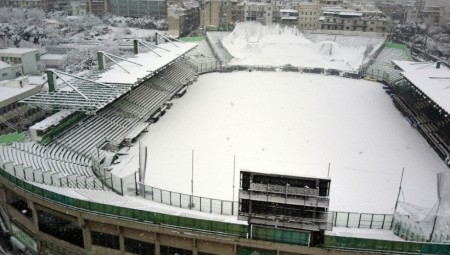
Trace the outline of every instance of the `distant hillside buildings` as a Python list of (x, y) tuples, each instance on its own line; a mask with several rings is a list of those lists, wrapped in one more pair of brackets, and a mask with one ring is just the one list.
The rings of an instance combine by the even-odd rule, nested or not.
[(414, 22), (425, 23), (430, 26), (436, 26), (436, 25), (444, 27), (450, 30), (450, 1), (444, 0), (408, 0), (404, 1), (396, 0), (378, 0), (377, 5), (381, 11), (389, 15), (393, 15), (394, 19), (401, 23), (408, 22)]
[(0, 0), (0, 6), (10, 6), (28, 8), (36, 7), (45, 10), (64, 10), (70, 15), (83, 15), (87, 12), (100, 16), (109, 13), (121, 16), (140, 18), (139, 17), (150, 16), (158, 18), (167, 18), (169, 22), (169, 29), (172, 35), (185, 35), (199, 27), (206, 29), (219, 29), (226, 30), (237, 22), (253, 21), (268, 25), (274, 23), (297, 26), (302, 30), (340, 30), (385, 33), (388, 21), (387, 14), (396, 16), (402, 22), (420, 21), (432, 25), (438, 25), (450, 28), (450, 2), (446, 1), (432, 0), (428, 1), (422, 0), (376, 0), (377, 8), (365, 1), (333, 0), (292, 0), (288, 1), (274, 0), (193, 0), (189, 1), (169, 0), (36, 0)]

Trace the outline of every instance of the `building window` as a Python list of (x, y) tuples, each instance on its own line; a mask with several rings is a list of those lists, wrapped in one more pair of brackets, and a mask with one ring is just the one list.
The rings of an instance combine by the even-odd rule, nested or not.
[(82, 229), (78, 225), (76, 218), (71, 218), (69, 221), (65, 216), (65, 218), (43, 211), (37, 210), (38, 218), (38, 223), (39, 231), (46, 233), (60, 239), (78, 246), (84, 248), (83, 236)]
[(125, 238), (125, 252), (142, 255), (154, 255), (155, 253), (155, 245), (150, 243), (145, 242), (132, 239)]
[(100, 232), (92, 231), (91, 232), (92, 244), (118, 250), (120, 249), (119, 238), (117, 235), (113, 235)]
[(192, 251), (183, 249), (177, 248), (166, 246), (161, 246), (160, 249), (161, 254), (171, 254), (188, 255), (192, 255)]
[(7, 73), (2, 73), (2, 77), (6, 77), (7, 75)]

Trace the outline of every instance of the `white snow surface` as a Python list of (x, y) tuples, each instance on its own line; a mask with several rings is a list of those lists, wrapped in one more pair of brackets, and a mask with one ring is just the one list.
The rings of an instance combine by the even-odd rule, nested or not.
[(238, 23), (233, 32), (228, 35), (222, 40), (222, 44), (234, 58), (229, 64), (236, 65), (283, 66), (289, 64), (293, 66), (305, 68), (316, 68), (335, 69), (343, 71), (356, 71), (366, 59), (365, 54), (367, 48), (370, 50), (375, 47), (381, 47), (382, 38), (374, 39), (368, 43), (364, 40), (353, 40), (351, 44), (342, 44), (334, 41), (338, 36), (323, 40), (314, 42), (307, 38), (295, 27), (282, 27), (278, 24), (264, 26), (259, 23), (249, 22)]
[(43, 60), (63, 60), (68, 57), (67, 56), (66, 54), (45, 54), (40, 57), (42, 61)]
[[(138, 82), (138, 81), (151, 73), (156, 71), (167, 65), (192, 49), (198, 45), (197, 43), (185, 42), (172, 42), (159, 45), (154, 51), (161, 56), (156, 55), (154, 52), (150, 51), (146, 53), (139, 53), (133, 58), (128, 58), (128, 61), (131, 61), (135, 63), (124, 61), (118, 61), (115, 59), (120, 65), (112, 63), (110, 69), (98, 75), (101, 77), (96, 82), (110, 83), (132, 84)], [(126, 71), (122, 69), (123, 67)]]
[(8, 63), (1, 61), (0, 62), (0, 70), (3, 69), (10, 67), (11, 65), (8, 64)]
[[(436, 174), (448, 169), (417, 131), (405, 121), (379, 83), (329, 76), (293, 73), (269, 72), (235, 72), (230, 74), (214, 73), (200, 76), (198, 81), (189, 87), (187, 94), (175, 102), (174, 106), (156, 124), (150, 125), (149, 131), (138, 140), (148, 146), (148, 159), (145, 183), (156, 188), (190, 194), (191, 188), (192, 165), (194, 170), (194, 195), (226, 200), (233, 200), (233, 157), (236, 155), (235, 202), (238, 198), (239, 174), (240, 169), (303, 176), (327, 177), (329, 162), (331, 183), (330, 210), (371, 213), (393, 213), (401, 173), (404, 166), (403, 195), (407, 202), (430, 208), (436, 201)], [(114, 173), (124, 176), (138, 169), (137, 143), (114, 169)]]
[(50, 127), (58, 124), (63, 120), (72, 114), (76, 112), (76, 110), (68, 109), (64, 109), (52, 115), (47, 117), (41, 121), (38, 122), (31, 126), (30, 129), (43, 130), (45, 130)]
[(26, 53), (38, 51), (38, 49), (32, 48), (7, 48), (5, 49), (0, 49), (0, 53), (3, 54), (18, 54), (16, 55), (26, 54)]
[(432, 100), (448, 113), (450, 113), (450, 90), (449, 92), (450, 84), (450, 69), (441, 64), (440, 68), (436, 68), (437, 63), (424, 63), (408, 61), (392, 61), (403, 70), (402, 75), (412, 83)]

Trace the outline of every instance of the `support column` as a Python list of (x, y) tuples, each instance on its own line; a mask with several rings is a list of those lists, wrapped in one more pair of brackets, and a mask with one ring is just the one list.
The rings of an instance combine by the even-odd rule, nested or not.
[(155, 237), (154, 240), (155, 238), (155, 255), (161, 255), (160, 246), (160, 237), (158, 233), (154, 233)]
[(46, 71), (48, 84), (49, 90), (49, 92), (51, 92), (55, 91), (55, 78), (54, 73), (50, 70), (48, 70)]
[(105, 56), (104, 56), (103, 52), (97, 52), (98, 64), (99, 71), (100, 70), (104, 70), (105, 68), (105, 64), (106, 64), (105, 60)]
[(193, 241), (192, 254), (193, 255), (198, 255), (198, 251), (196, 239), (194, 238), (191, 240)]
[(134, 53), (136, 56), (139, 52), (139, 41), (136, 39), (134, 39), (133, 42), (133, 47)]
[(81, 229), (82, 229), (84, 248), (87, 252), (88, 250), (88, 254), (91, 254), (92, 252), (92, 242), (90, 232), (90, 230), (88, 226), (85, 222), (81, 215), (81, 213), (78, 217), (78, 223)]
[(120, 254), (125, 254), (125, 243), (123, 231), (123, 228), (119, 226), (119, 242), (120, 250)]
[[(27, 205), (30, 210), (31, 210), (33, 219), (33, 228), (35, 235), (36, 240), (37, 248), (38, 251), (42, 251), (42, 249), (40, 239), (38, 223), (38, 215), (36, 210), (34, 206), (34, 202), (30, 201), (27, 201)], [(8, 222), (9, 227), (11, 230), (10, 222)]]
[(29, 207), (32, 212), (33, 222), (33, 228), (35, 231), (37, 233), (39, 229), (38, 224), (38, 215), (36, 210), (34, 206), (34, 203), (32, 201), (28, 201), (27, 203), (28, 209)]

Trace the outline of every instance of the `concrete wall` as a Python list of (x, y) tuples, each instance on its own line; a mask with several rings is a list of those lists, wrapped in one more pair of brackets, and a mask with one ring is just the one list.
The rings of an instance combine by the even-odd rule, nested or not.
[[(162, 245), (190, 250), (196, 255), (200, 252), (225, 255), (238, 254), (241, 247), (252, 250), (270, 250), (273, 254), (296, 255), (304, 254), (319, 255), (341, 255), (348, 254), (348, 252), (318, 248), (269, 242), (203, 232), (186, 229), (179, 229), (169, 226), (158, 225), (105, 215), (101, 215), (64, 206), (42, 198), (33, 194), (17, 188), (11, 183), (0, 177), (0, 190), (4, 189), (26, 200), (28, 206), (33, 212), (32, 220), (23, 217), (22, 213), (11, 206), (7, 206), (7, 212), (11, 221), (21, 225), (36, 241), (39, 251), (47, 250), (54, 253), (59, 249), (59, 251), (72, 251), (81, 254), (126, 254), (123, 247), (125, 238), (144, 241), (155, 245), (155, 254), (160, 255), (160, 249)], [(38, 224), (37, 209), (47, 211), (57, 216), (76, 221), (83, 231), (84, 249), (39, 231)], [(113, 234), (120, 236), (121, 250), (111, 249), (93, 245), (89, 235), (91, 230)], [(354, 252), (355, 255), (364, 253)]]

